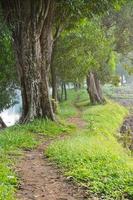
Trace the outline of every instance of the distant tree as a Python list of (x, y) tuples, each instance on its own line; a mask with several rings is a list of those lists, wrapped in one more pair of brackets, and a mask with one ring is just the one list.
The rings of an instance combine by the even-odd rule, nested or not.
[(125, 68), (129, 74), (132, 74), (133, 72), (133, 66), (132, 68), (133, 62), (133, 56), (131, 56), (133, 51), (133, 28), (132, 24), (133, 20), (133, 1), (129, 0), (126, 1), (126, 2), (119, 11), (114, 10), (110, 9), (108, 13), (108, 14), (105, 15), (102, 20), (104, 28), (105, 26), (106, 28), (106, 32), (108, 32), (108, 34), (113, 34), (115, 39), (115, 48), (114, 48), (117, 53), (120, 54), (120, 61), (122, 65), (125, 61), (126, 59), (128, 64), (125, 64)]
[(102, 83), (104, 83), (110, 80), (115, 67), (115, 56), (112, 50), (112, 38), (106, 38), (106, 34), (105, 34), (103, 29), (101, 28), (100, 21), (96, 20), (89, 20), (85, 19), (80, 21), (74, 29), (68, 32), (64, 32), (61, 37), (57, 44), (57, 50), (56, 50), (53, 63), (56, 69), (56, 74), (59, 80), (66, 83), (70, 82), (77, 83), (81, 83), (87, 76), (87, 89), (92, 103), (102, 103), (104, 100), (100, 86), (100, 79)]

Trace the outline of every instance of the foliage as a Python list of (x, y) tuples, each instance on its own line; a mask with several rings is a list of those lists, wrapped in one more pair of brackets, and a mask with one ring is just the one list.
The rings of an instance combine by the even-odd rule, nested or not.
[(6, 108), (7, 108), (13, 104), (14, 103), (16, 103), (13, 100), (15, 96), (14, 88), (16, 87), (16, 82), (17, 84), (16, 77), (15, 64), (12, 47), (11, 40), (11, 34), (10, 32), (4, 23), (2, 19), (0, 19), (0, 95), (0, 111), (1, 111)]
[(84, 109), (83, 116), (84, 120), (88, 123), (87, 127), (83, 130), (74, 134), (71, 138), (66, 139), (63, 141), (58, 141), (52, 144), (47, 150), (47, 154), (51, 159), (55, 161), (66, 170), (66, 176), (73, 176), (73, 179), (88, 187), (89, 192), (96, 193), (104, 196), (104, 199), (120, 199), (133, 196), (132, 184), (133, 168), (133, 161), (126, 151), (122, 147), (117, 141), (116, 137), (116, 133), (125, 116), (128, 114), (127, 110), (121, 106), (117, 104), (109, 101), (107, 105), (93, 106), (87, 108), (82, 101), (81, 105), (85, 106), (81, 108)]
[(106, 38), (106, 35), (104, 31), (101, 27), (100, 22), (98, 19), (94, 19), (89, 21), (86, 19), (82, 20), (80, 20), (80, 22), (75, 25), (75, 28), (70, 31), (65, 31), (59, 41), (57, 45), (56, 54), (55, 52), (54, 61), (54, 65), (56, 68), (56, 73), (59, 78), (67, 82), (82, 82), (89, 70), (90, 71), (97, 71), (99, 76), (102, 80), (102, 81), (107, 80), (107, 77), (109, 77), (113, 70), (114, 73), (115, 61), (115, 55), (112, 51), (112, 38)]
[(62, 0), (58, 0), (56, 3), (55, 15), (54, 22), (55, 35), (56, 35), (56, 31), (59, 32), (57, 31), (61, 32), (61, 30), (65, 29), (69, 30), (74, 27), (74, 24), (80, 20), (82, 18), (90, 18), (94, 16), (95, 14), (98, 15), (105, 13), (111, 8), (118, 10), (119, 10), (121, 6), (125, 3), (125, 0), (103, 0), (101, 3), (101, 0), (93, 0), (89, 1), (79, 0), (67, 0), (69, 1)]
[[(90, 66), (89, 65), (93, 68), (97, 68), (100, 63), (101, 67), (99, 71), (99, 76), (103, 76), (103, 72), (105, 77), (110, 78), (110, 69), (111, 65), (107, 66), (107, 62), (105, 61), (112, 59), (113, 56), (110, 48), (110, 54), (107, 49), (109, 47), (109, 43), (107, 46), (107, 37), (105, 43), (105, 29), (102, 33), (101, 24), (96, 23), (95, 19), (87, 23), (87, 20), (93, 19), (94, 16), (103, 14), (104, 13), (108, 13), (107, 11), (111, 9), (119, 11), (121, 7), (126, 1), (124, 0), (116, 1), (118, 0), (110, 0), (98, 1), (94, 0), (90, 1), (78, 0), (68, 0), (70, 1), (59, 0), (56, 6), (56, 12), (53, 32), (55, 32), (54, 36), (56, 36), (55, 39), (59, 38), (60, 33), (65, 30), (62, 37), (60, 39), (56, 48), (56, 56), (54, 56), (54, 60), (55, 60), (54, 64), (57, 69), (57, 74), (61, 80), (68, 82), (68, 81), (75, 82), (81, 82), (86, 72)], [(95, 48), (90, 50), (86, 50), (86, 46), (92, 48), (92, 42)], [(103, 37), (100, 39), (100, 31)], [(94, 51), (98, 53), (94, 57)], [(100, 43), (94, 43), (94, 41), (98, 41)], [(103, 53), (107, 55), (99, 55)], [(104, 52), (100, 52), (102, 51), (102, 47)], [(76, 28), (74, 27), (76, 23)]]
[(132, 48), (132, 25), (131, 27), (132, 19), (132, 13), (133, 5), (132, 1), (128, 0), (127, 0), (125, 4), (123, 5), (119, 11), (112, 9), (110, 9), (108, 13), (104, 16), (102, 20), (103, 24), (109, 32), (108, 33), (108, 34), (113, 33), (115, 38), (115, 50), (120, 53), (120, 52), (123, 53), (131, 50)]

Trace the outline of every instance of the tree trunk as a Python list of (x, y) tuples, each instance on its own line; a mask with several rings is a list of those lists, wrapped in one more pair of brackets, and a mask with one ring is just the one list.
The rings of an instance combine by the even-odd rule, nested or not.
[(60, 97), (61, 101), (66, 100), (67, 100), (67, 90), (65, 82), (62, 82), (61, 85), (61, 99)]
[(64, 95), (65, 95), (64, 99), (67, 100), (67, 90), (66, 85), (67, 84), (63, 83), (64, 87)]
[(38, 1), (34, 0), (24, 0), (22, 1), (18, 0), (19, 3), (17, 5), (15, 0), (11, 1), (7, 0), (3, 0), (2, 7), (5, 13), (7, 10), (7, 4), (8, 8), (11, 12), (7, 11), (10, 13), (10, 19), (8, 18), (9, 23), (14, 25), (12, 30), (13, 34), (13, 39), (17, 62), (18, 72), (20, 80), (22, 97), (23, 111), (21, 120), (24, 122), (37, 118), (41, 117), (48, 118), (54, 121), (54, 115), (50, 98), (49, 91), (48, 76), (49, 78), (49, 71), (51, 60), (53, 40), (52, 39), (52, 32), (53, 10), (53, 5), (54, 1), (46, 0), (43, 1), (39, 0)]
[(5, 123), (4, 122), (0, 116), (0, 130), (7, 127)]
[(102, 89), (100, 83), (100, 79), (99, 81), (98, 77), (96, 73), (94, 73), (95, 83), (98, 94), (102, 103), (103, 103), (105, 102), (105, 98), (103, 96)]
[(56, 40), (53, 45), (53, 49), (51, 61), (51, 78), (52, 92), (52, 97), (56, 102), (57, 100), (57, 82), (56, 71), (53, 61), (54, 63), (54, 55), (56, 48)]
[(64, 91), (64, 83), (62, 81), (61, 86), (61, 99), (60, 97), (61, 101), (63, 101)]
[(78, 91), (79, 87), (78, 83), (74, 83), (74, 87), (75, 91)]
[(87, 90), (90, 98), (90, 102), (93, 104), (98, 104), (96, 103), (101, 104), (105, 101), (104, 100), (102, 96), (102, 93), (99, 80), (98, 79), (96, 75), (93, 74), (95, 73), (89, 72), (88, 76), (87, 77)]

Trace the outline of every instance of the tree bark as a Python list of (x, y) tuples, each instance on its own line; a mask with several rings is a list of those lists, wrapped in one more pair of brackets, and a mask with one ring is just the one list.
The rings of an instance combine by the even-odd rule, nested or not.
[(61, 96), (60, 100), (63, 101), (64, 91), (64, 83), (62, 81), (61, 86)]
[(8, 18), (9, 23), (14, 25), (12, 30), (13, 34), (13, 40), (17, 62), (17, 65), (20, 82), (21, 88), (22, 97), (23, 111), (21, 120), (24, 122), (37, 118), (41, 117), (48, 118), (52, 120), (55, 119), (52, 107), (52, 105), (49, 93), (49, 81), (48, 79), (49, 75), (49, 71), (51, 60), (53, 40), (52, 37), (52, 26), (54, 7), (53, 5), (54, 1), (48, 0), (41, 1), (41, 0), (35, 1), (37, 0), (24, 0), (22, 1), (18, 0), (18, 5), (15, 0), (12, 1), (8, 0), (2, 0), (2, 7), (5, 13), (7, 10), (7, 5), (10, 12), (10, 19)]
[(56, 102), (58, 100), (57, 95), (57, 81), (56, 70), (54, 64), (54, 54), (56, 50), (56, 40), (53, 44), (53, 49), (51, 61), (51, 78), (52, 92), (52, 97)]
[(67, 99), (67, 90), (66, 85), (67, 84), (63, 83), (64, 87), (64, 96), (65, 102)]
[(98, 94), (102, 103), (106, 102), (105, 101), (105, 97), (104, 99), (103, 95), (101, 86), (100, 81), (98, 78), (97, 73), (94, 73), (95, 83)]
[(67, 100), (67, 91), (66, 84), (67, 83), (63, 82), (61, 84), (61, 96), (60, 100), (63, 101), (63, 100)]
[(104, 103), (104, 98), (102, 96), (102, 91), (100, 86), (100, 82), (97, 77), (95, 73), (95, 76), (94, 73), (90, 72), (89, 73), (87, 77), (87, 90), (90, 98), (90, 102), (93, 104), (100, 104)]
[(0, 116), (0, 130), (7, 127), (5, 123), (4, 122)]

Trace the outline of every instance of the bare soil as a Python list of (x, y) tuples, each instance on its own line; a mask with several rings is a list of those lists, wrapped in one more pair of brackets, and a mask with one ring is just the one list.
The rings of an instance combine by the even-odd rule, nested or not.
[(85, 126), (88, 124), (83, 120), (81, 119), (80, 115), (81, 113), (78, 114), (78, 115), (74, 117), (70, 117), (68, 120), (68, 122), (76, 125), (78, 129), (82, 129), (86, 127)]
[(44, 149), (46, 149), (50, 142), (51, 141), (47, 141), (39, 146), (38, 148), (32, 151), (25, 152), (25, 155), (22, 161), (18, 166), (17, 168), (19, 175), (21, 178), (20, 186), (17, 195), (17, 199), (20, 200), (82, 200), (87, 199), (87, 194), (86, 190), (79, 187), (70, 180), (63, 176), (61, 172), (58, 168), (58, 167), (51, 163), (48, 159), (44, 154)]

